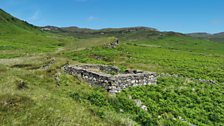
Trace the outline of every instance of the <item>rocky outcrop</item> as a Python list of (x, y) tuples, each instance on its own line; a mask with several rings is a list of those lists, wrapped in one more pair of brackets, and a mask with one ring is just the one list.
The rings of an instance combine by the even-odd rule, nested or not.
[(114, 40), (114, 41), (110, 43), (108, 47), (111, 48), (116, 48), (119, 44), (119, 40), (118, 39)]
[[(120, 71), (119, 68), (113, 66), (101, 65), (93, 65), (87, 64), (89, 65), (77, 65), (73, 66), (69, 65), (65, 65), (63, 68), (65, 71), (66, 72), (70, 74), (78, 77), (86, 81), (92, 85), (95, 86), (99, 86), (103, 87), (109, 92), (114, 94), (115, 93), (119, 92), (124, 89), (133, 86), (138, 86), (152, 84), (156, 84), (157, 79), (156, 77), (156, 73), (151, 72), (139, 71), (135, 71), (135, 73), (125, 73), (123, 74), (118, 71)], [(115, 73), (115, 75), (111, 74), (108, 73)]]

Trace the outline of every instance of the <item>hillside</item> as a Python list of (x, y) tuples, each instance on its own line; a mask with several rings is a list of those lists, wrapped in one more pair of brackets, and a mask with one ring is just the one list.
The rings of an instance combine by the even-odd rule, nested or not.
[(28, 33), (30, 31), (36, 31), (38, 28), (37, 27), (30, 24), (25, 21), (22, 21), (18, 19), (17, 18), (12, 16), (1, 9), (0, 10), (0, 26), (1, 28), (0, 33), (1, 35), (13, 33), (25, 33), (23, 32)]
[[(172, 32), (161, 32), (152, 28), (138, 27), (130, 28), (106, 29), (96, 30), (73, 27), (62, 28), (50, 26), (41, 28), (31, 25), (12, 16), (1, 10), (0, 16), (0, 58), (0, 125), (6, 126), (19, 125), (27, 126), (32, 125), (38, 126), (49, 125), (61, 125), (72, 126), (76, 125), (97, 126), (140, 126), (159, 125), (157, 126), (176, 125), (187, 126), (192, 125), (215, 126), (224, 124), (224, 99), (223, 95), (224, 89), (224, 43), (191, 37), (180, 33)], [(62, 67), (67, 64), (73, 65), (82, 64), (100, 64), (116, 66), (123, 72), (132, 69), (135, 71), (140, 70), (154, 72), (157, 74), (157, 84), (153, 85), (135, 86), (127, 88), (123, 90), (115, 95), (110, 94), (104, 88), (95, 86), (90, 86), (88, 82), (65, 72)], [(118, 37), (119, 43), (116, 47), (111, 47), (111, 43), (117, 40)], [(203, 34), (199, 34), (202, 36), (208, 36)], [(116, 73), (107, 73), (113, 75)]]
[[(24, 56), (30, 56), (42, 53), (50, 53), (56, 51), (60, 48), (60, 49), (64, 48), (62, 46), (77, 48), (83, 46), (86, 42), (79, 44), (77, 44), (77, 39), (73, 37), (67, 36), (63, 36), (45, 32), (43, 31), (38, 27), (30, 24), (24, 21), (20, 20), (15, 17), (14, 17), (2, 10), (0, 10), (0, 41), (0, 54), (1, 52), (0, 58), (12, 58)], [(88, 44), (88, 47), (95, 46), (93, 45), (97, 43), (99, 44), (103, 44), (101, 40), (97, 41), (93, 40), (93, 44)]]
[(170, 35), (177, 36), (185, 36), (184, 34), (173, 32), (161, 32), (153, 28), (145, 27), (138, 27), (120, 28), (113, 28), (97, 29), (99, 30), (93, 29), (84, 28), (74, 27), (61, 27), (49, 26), (48, 26), (40, 28), (44, 31), (60, 34), (66, 35), (73, 36), (77, 38), (89, 38), (104, 37), (113, 36), (119, 38), (123, 40), (138, 40), (151, 39), (155, 39), (160, 38), (166, 36), (172, 36)]
[(212, 38), (211, 39), (211, 40), (220, 42), (224, 42), (224, 33), (222, 32), (223, 33), (218, 33), (214, 34)]
[(186, 34), (192, 37), (201, 39), (205, 39), (217, 42), (224, 42), (224, 33), (208, 34), (210, 33), (189, 33), (191, 34)]

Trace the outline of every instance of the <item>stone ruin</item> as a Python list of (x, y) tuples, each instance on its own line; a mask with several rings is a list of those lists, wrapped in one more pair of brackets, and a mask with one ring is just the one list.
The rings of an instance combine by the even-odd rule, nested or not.
[(141, 71), (133, 70), (126, 70), (125, 73), (120, 73), (120, 69), (116, 67), (112, 66), (104, 65), (84, 64), (86, 65), (65, 65), (63, 68), (65, 71), (66, 72), (70, 74), (78, 77), (86, 81), (93, 86), (99, 86), (104, 88), (109, 92), (113, 94), (119, 92), (124, 89), (133, 86), (140, 86), (145, 85), (156, 84), (157, 80), (157, 78), (156, 73), (152, 72)]
[(115, 41), (111, 42), (108, 46), (110, 48), (116, 48), (119, 44), (119, 39), (117, 38), (116, 37)]

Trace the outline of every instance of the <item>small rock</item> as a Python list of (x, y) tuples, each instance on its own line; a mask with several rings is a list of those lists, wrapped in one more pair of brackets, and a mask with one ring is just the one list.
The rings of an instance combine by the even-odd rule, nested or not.
[(143, 105), (141, 107), (143, 110), (148, 111), (147, 106)]
[(22, 89), (26, 89), (27, 87), (26, 83), (23, 81), (21, 79), (17, 85), (17, 89), (22, 90)]

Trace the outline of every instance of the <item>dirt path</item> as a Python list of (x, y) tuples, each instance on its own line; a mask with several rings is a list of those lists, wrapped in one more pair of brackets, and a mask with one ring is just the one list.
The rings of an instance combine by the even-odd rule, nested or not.
[(58, 48), (55, 52), (55, 53), (59, 53), (65, 50), (65, 48), (63, 47)]
[[(27, 62), (39, 62), (40, 60), (41, 59), (42, 59), (48, 55), (46, 54), (47, 55), (43, 54), (37, 54), (33, 56), (26, 56), (14, 58), (4, 59), (0, 59), (0, 64), (7, 65), (21, 64)], [(54, 52), (50, 53), (53, 54), (57, 54), (63, 51), (66, 51), (66, 48), (62, 47), (60, 48), (59, 48)], [(74, 51), (80, 51), (85, 49), (87, 48), (76, 48), (78, 49), (74, 49)]]

